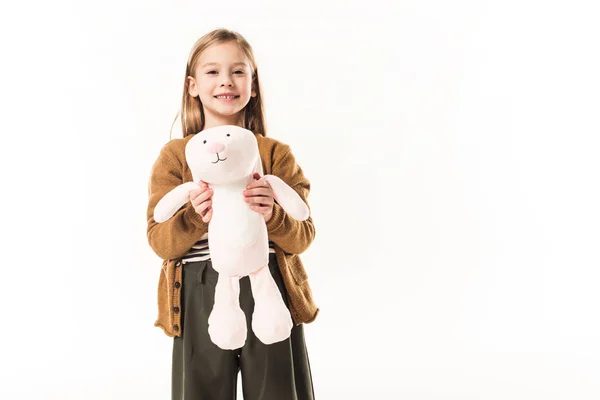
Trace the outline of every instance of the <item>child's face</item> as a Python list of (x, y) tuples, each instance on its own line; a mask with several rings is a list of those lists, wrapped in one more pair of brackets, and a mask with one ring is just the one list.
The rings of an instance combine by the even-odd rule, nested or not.
[[(241, 111), (256, 94), (252, 87), (252, 72), (249, 60), (233, 41), (209, 46), (201, 54), (193, 77), (188, 77), (189, 85), (189, 94), (195, 97), (199, 96), (204, 108), (207, 127), (222, 124), (236, 124)], [(216, 97), (224, 93), (231, 93), (235, 98), (224, 98)]]

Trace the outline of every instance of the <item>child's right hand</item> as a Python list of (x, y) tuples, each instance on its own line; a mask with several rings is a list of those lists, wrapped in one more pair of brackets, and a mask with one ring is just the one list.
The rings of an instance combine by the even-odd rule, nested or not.
[(212, 200), (213, 190), (209, 188), (206, 182), (200, 180), (200, 189), (195, 189), (190, 191), (190, 200), (196, 212), (201, 215), (203, 222), (207, 223), (211, 220), (212, 214)]

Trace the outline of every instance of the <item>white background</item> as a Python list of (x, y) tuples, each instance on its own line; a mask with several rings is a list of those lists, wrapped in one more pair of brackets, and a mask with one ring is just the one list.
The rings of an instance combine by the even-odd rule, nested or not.
[(310, 202), (318, 235), (303, 258), (321, 313), (316, 322), (305, 326), (317, 399), (488, 399), (600, 399), (599, 242), (600, 238), (599, 141), (600, 72), (598, 9), (583, 1), (413, 1), (377, 2), (320, 1), (299, 3), (240, 1), (124, 1), (3, 3), (0, 10), (1, 70), (2, 269), (0, 355), (1, 399), (170, 399), (171, 339), (154, 326), (160, 261), (145, 240), (148, 175), (178, 110), (188, 53), (195, 40), (213, 28), (224, 27), (241, 32), (255, 49), (264, 91), (269, 135), (291, 145), (312, 186)]

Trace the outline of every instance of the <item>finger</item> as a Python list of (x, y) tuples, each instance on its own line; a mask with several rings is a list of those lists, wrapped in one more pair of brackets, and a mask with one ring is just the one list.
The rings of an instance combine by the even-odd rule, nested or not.
[(211, 220), (213, 212), (212, 208), (213, 207), (209, 208), (205, 215), (202, 218), (203, 222), (207, 223)]
[(266, 200), (256, 200), (255, 198), (255, 201), (249, 201), (248, 204), (251, 207), (265, 207), (272, 208), (274, 204), (274, 202), (270, 202)]
[(274, 201), (272, 197), (258, 196), (254, 196), (250, 197), (245, 197), (245, 201), (250, 204), (260, 204), (269, 205), (273, 204)]
[(246, 196), (268, 196), (272, 197), (272, 191), (270, 188), (262, 187), (257, 187), (259, 188), (247, 189), (242, 193)]
[(260, 179), (251, 183), (247, 186), (247, 189), (262, 187), (265, 187), (270, 188), (270, 186), (268, 182), (263, 178)]
[(205, 189), (205, 190), (193, 199), (192, 198), (192, 203), (195, 207), (204, 202), (212, 197), (213, 193), (212, 189)]
[(253, 210), (261, 214), (265, 214), (271, 211), (271, 206), (259, 205), (254, 204), (250, 206), (252, 210)]
[(212, 200), (208, 200), (195, 207), (196, 212), (200, 214), (202, 217), (207, 211), (207, 210), (212, 208)]
[(193, 189), (189, 191), (190, 200), (192, 200), (196, 198), (199, 195), (210, 189), (211, 188), (205, 187), (201, 187), (199, 188)]

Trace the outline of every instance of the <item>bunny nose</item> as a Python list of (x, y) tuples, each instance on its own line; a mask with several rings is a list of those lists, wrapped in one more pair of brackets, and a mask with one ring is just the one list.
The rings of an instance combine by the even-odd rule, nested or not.
[(213, 142), (207, 147), (207, 151), (212, 154), (218, 153), (223, 151), (225, 148), (226, 147), (222, 144), (217, 142)]

